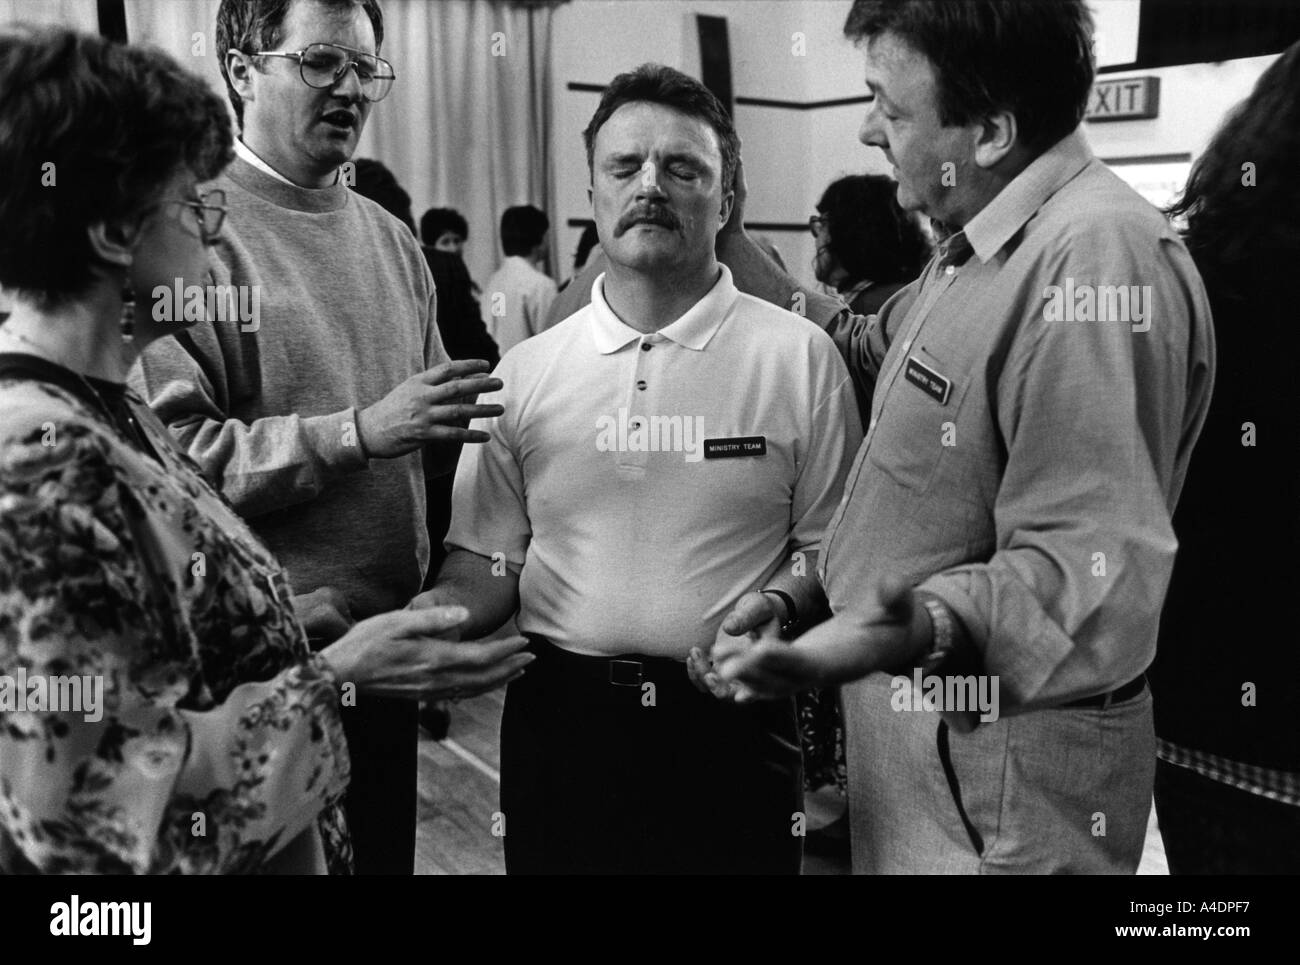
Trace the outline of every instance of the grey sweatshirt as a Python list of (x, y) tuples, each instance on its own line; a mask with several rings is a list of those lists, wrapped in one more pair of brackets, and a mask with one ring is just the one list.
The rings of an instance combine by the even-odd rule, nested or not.
[[(148, 347), (131, 378), (173, 435), (280, 558), (298, 594), (329, 584), (345, 592), (355, 615), (361, 617), (403, 606), (418, 591), (429, 559), (423, 475), (419, 452), (395, 459), (366, 459), (355, 431), (356, 412), (380, 399), (406, 378), (448, 359), (436, 330), (434, 284), (417, 242), (404, 225), (377, 205), (341, 185), (312, 190), (284, 184), (237, 158), (211, 187), (225, 190), (229, 215), (213, 260), (212, 285), (253, 286), (236, 290), (234, 313), (219, 293), (207, 301), (218, 315)], [(142, 311), (159, 311), (153, 298), (141, 293)]]

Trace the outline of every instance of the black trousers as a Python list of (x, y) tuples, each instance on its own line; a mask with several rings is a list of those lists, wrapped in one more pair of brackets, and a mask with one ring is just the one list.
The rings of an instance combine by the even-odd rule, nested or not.
[(344, 803), (354, 855), (356, 873), (370, 875), (412, 875), (414, 871), (417, 798), (418, 705), (416, 701), (358, 695), (356, 706), (342, 708), (342, 718), (351, 761), (351, 779)]
[(736, 705), (697, 691), (678, 661), (633, 655), (614, 660), (572, 654), (535, 637), (530, 648), (538, 657), (507, 691), (502, 728), (502, 804), (506, 868), (510, 874), (557, 873), (621, 874), (696, 873), (799, 874), (802, 855), (802, 765), (793, 701)]

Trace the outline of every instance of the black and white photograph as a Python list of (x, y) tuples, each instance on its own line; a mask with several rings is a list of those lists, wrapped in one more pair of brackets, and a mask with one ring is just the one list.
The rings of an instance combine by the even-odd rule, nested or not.
[[(162, 906), (191, 886), (113, 891), (149, 876), (928, 876), (959, 918), (907, 901), (897, 924), (989, 920), (996, 890), (938, 885), (955, 875), (1076, 876), (1069, 890), (1099, 937), (1251, 938), (1254, 888), (1300, 871), (1300, 500), (1297, 312), (1286, 291), (1300, 261), (1300, 3), (1293, 0), (0, 0), (0, 875), (39, 900), (31, 934), (155, 946)], [(311, 893), (421, 900), (442, 888), (392, 881)], [(253, 882), (206, 891), (219, 906), (264, 894)]]

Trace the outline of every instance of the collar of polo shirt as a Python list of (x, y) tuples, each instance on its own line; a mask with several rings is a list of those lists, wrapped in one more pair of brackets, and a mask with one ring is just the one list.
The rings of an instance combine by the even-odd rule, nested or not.
[(703, 351), (730, 312), (740, 295), (727, 266), (719, 264), (719, 278), (709, 292), (679, 318), (655, 333), (642, 333), (624, 323), (610, 308), (604, 296), (603, 287), (605, 273), (600, 274), (593, 283), (591, 304), (594, 316), (593, 330), (598, 351), (602, 354), (611, 354), (645, 337), (647, 341), (670, 341), (694, 351)]

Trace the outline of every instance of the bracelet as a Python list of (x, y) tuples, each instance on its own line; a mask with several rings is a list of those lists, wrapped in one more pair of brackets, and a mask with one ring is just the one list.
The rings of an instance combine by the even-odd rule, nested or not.
[(760, 592), (766, 594), (772, 594), (784, 602), (788, 616), (785, 621), (780, 623), (780, 631), (785, 634), (792, 631), (798, 623), (798, 612), (793, 597), (788, 593), (782, 590), (773, 588), (764, 588)]

